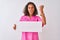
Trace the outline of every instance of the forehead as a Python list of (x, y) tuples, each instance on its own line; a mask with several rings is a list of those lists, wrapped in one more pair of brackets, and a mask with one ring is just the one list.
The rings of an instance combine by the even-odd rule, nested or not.
[(34, 7), (34, 5), (33, 4), (29, 4), (28, 7)]

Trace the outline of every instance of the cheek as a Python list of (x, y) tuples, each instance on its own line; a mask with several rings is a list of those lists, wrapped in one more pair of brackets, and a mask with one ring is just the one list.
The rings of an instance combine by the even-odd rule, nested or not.
[(29, 7), (28, 10), (29, 11), (30, 11)]
[(34, 11), (34, 7), (31, 7), (31, 10)]
[(34, 8), (32, 10), (34, 13)]
[(34, 9), (32, 9), (31, 12), (34, 13)]

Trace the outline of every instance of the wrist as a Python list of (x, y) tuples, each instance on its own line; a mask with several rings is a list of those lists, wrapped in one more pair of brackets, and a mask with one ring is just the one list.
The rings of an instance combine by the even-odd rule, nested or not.
[(45, 14), (43, 13), (41, 13), (40, 16), (45, 16)]

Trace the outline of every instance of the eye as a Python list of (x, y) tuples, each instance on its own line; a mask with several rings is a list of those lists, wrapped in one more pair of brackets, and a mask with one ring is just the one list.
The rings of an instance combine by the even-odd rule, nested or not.
[(29, 9), (31, 8), (29, 7), (28, 7)]

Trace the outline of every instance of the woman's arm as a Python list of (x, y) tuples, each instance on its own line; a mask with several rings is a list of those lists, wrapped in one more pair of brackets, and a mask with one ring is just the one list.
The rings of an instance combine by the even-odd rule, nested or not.
[(45, 24), (46, 26), (46, 18), (43, 10), (44, 6), (42, 4), (40, 7), (40, 12), (41, 12), (40, 16), (42, 17), (42, 28)]

